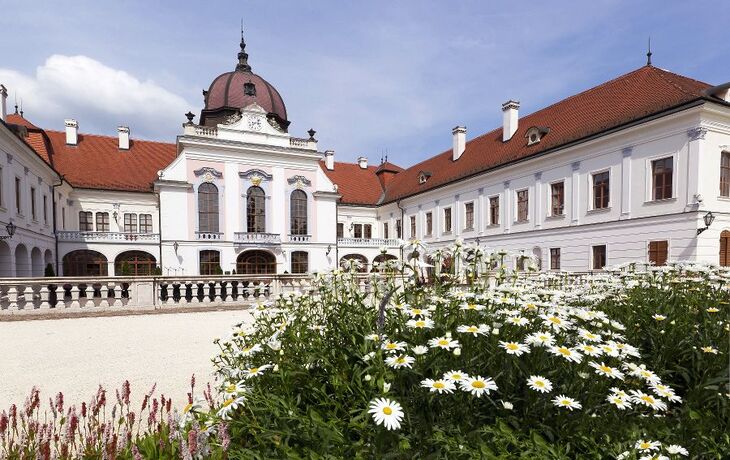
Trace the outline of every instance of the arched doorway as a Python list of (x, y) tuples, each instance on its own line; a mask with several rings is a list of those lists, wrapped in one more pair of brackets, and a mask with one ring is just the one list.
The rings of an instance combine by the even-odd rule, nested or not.
[(56, 265), (52, 251), (49, 249), (47, 249), (44, 254), (44, 276), (45, 274), (45, 268), (50, 264), (53, 269), (54, 274), (56, 274)]
[(0, 240), (0, 278), (5, 277), (12, 277), (12, 272), (11, 255), (10, 248), (6, 242)]
[(102, 254), (96, 251), (88, 250), (76, 250), (66, 254), (63, 258), (63, 276), (108, 276), (108, 269), (107, 258)]
[(35, 247), (31, 252), (31, 264), (32, 276), (39, 277), (43, 276), (44, 272), (44, 268), (42, 252), (39, 248)]
[(133, 250), (120, 253), (115, 259), (115, 276), (146, 276), (153, 275), (156, 264), (156, 260), (154, 256), (144, 251)]
[(247, 251), (240, 254), (237, 259), (236, 268), (238, 274), (276, 274), (276, 261), (274, 255), (266, 251), (254, 250), (252, 251)]
[(383, 268), (384, 264), (388, 261), (397, 260), (396, 256), (389, 254), (380, 254), (373, 259), (372, 268), (372, 272), (376, 272)]
[(368, 259), (364, 255), (358, 254), (350, 254), (343, 256), (340, 260), (340, 266), (344, 269), (348, 269), (354, 266), (358, 272), (367, 272), (368, 268)]
[(730, 231), (726, 230), (721, 232), (720, 239), (719, 265), (725, 267), (730, 266)]
[(27, 248), (23, 244), (19, 244), (15, 250), (16, 277), (28, 277), (32, 276), (31, 263)]

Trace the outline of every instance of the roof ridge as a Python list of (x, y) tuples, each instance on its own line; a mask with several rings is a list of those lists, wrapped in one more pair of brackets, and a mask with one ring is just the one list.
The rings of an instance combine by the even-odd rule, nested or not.
[[(158, 144), (169, 145), (177, 145), (173, 142), (168, 142), (156, 140), (151, 140), (140, 138), (131, 138), (130, 136), (130, 140), (138, 142), (154, 143)], [(117, 136), (98, 134), (88, 133), (79, 132), (79, 135), (95, 137), (99, 138), (118, 139)], [(49, 129), (39, 128), (41, 131), (54, 133), (55, 134), (61, 134), (65, 135), (64, 131)]]
[(694, 94), (690, 91), (689, 91), (684, 88), (677, 82), (674, 79), (668, 78), (670, 75), (679, 77), (683, 79), (690, 80), (696, 83), (704, 85), (713, 86), (708, 83), (678, 74), (662, 68), (653, 67), (659, 71), (658, 75), (668, 83), (672, 85), (684, 93), (690, 95)]

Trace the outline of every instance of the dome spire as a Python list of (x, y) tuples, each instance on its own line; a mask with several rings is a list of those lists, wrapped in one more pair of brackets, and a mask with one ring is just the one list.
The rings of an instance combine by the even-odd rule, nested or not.
[(245, 43), (243, 29), (243, 19), (241, 19), (241, 35), (240, 50), (238, 54), (238, 63), (235, 70), (239, 71), (250, 72), (252, 67), (248, 64), (248, 55), (245, 51), (246, 44)]

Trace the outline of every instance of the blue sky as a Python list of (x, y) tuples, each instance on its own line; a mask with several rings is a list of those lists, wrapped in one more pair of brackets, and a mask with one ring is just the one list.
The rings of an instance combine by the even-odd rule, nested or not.
[(234, 69), (238, 49), (239, 21), (243, 16), (252, 69), (278, 88), (287, 105), (292, 135), (304, 137), (308, 128), (317, 129), (320, 149), (334, 149), (338, 160), (353, 160), (362, 154), (375, 163), (387, 149), (391, 161), (407, 166), (451, 147), (451, 127), (465, 124), (470, 139), (501, 124), (501, 102), (517, 98), (525, 114), (644, 65), (647, 37), (651, 34), (654, 65), (714, 84), (730, 80), (730, 47), (725, 20), (727, 4), (721, 1), (610, 1), (606, 0), (538, 2), (434, 1), (242, 1), (152, 2), (146, 1), (2, 2), (0, 21), (0, 82), (9, 87), (11, 107), (16, 93), (23, 101), (26, 117), (42, 127), (62, 130), (64, 118), (77, 118), (82, 132), (115, 134), (117, 124), (130, 125), (133, 136), (173, 142), (188, 109), (198, 114), (202, 106), (202, 92), (218, 74)]

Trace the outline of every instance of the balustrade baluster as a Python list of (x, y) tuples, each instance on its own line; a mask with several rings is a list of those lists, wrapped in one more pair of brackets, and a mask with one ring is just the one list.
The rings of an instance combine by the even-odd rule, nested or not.
[(23, 306), (23, 310), (34, 310), (34, 292), (32, 287), (29, 283), (24, 289), (23, 294), (24, 303)]
[(50, 293), (48, 287), (45, 285), (43, 285), (40, 290), (40, 303), (39, 308), (42, 309), (50, 309), (49, 298)]
[(117, 285), (116, 283), (112, 283), (110, 286), (111, 289), (113, 289), (113, 293), (114, 301), (113, 306), (116, 307), (121, 307), (123, 306), (122, 295), (123, 286), (121, 285)]
[(17, 290), (15, 286), (10, 286), (7, 293), (8, 299), (8, 311), (18, 311), (18, 295)]
[(101, 308), (108, 308), (109, 306), (109, 288), (108, 284), (102, 284), (100, 287), (100, 297), (101, 295), (100, 301), (98, 306)]
[(78, 286), (79, 285), (74, 284), (71, 289), (71, 301), (70, 308), (74, 309), (78, 309), (80, 308), (80, 304), (79, 300), (80, 290)]

